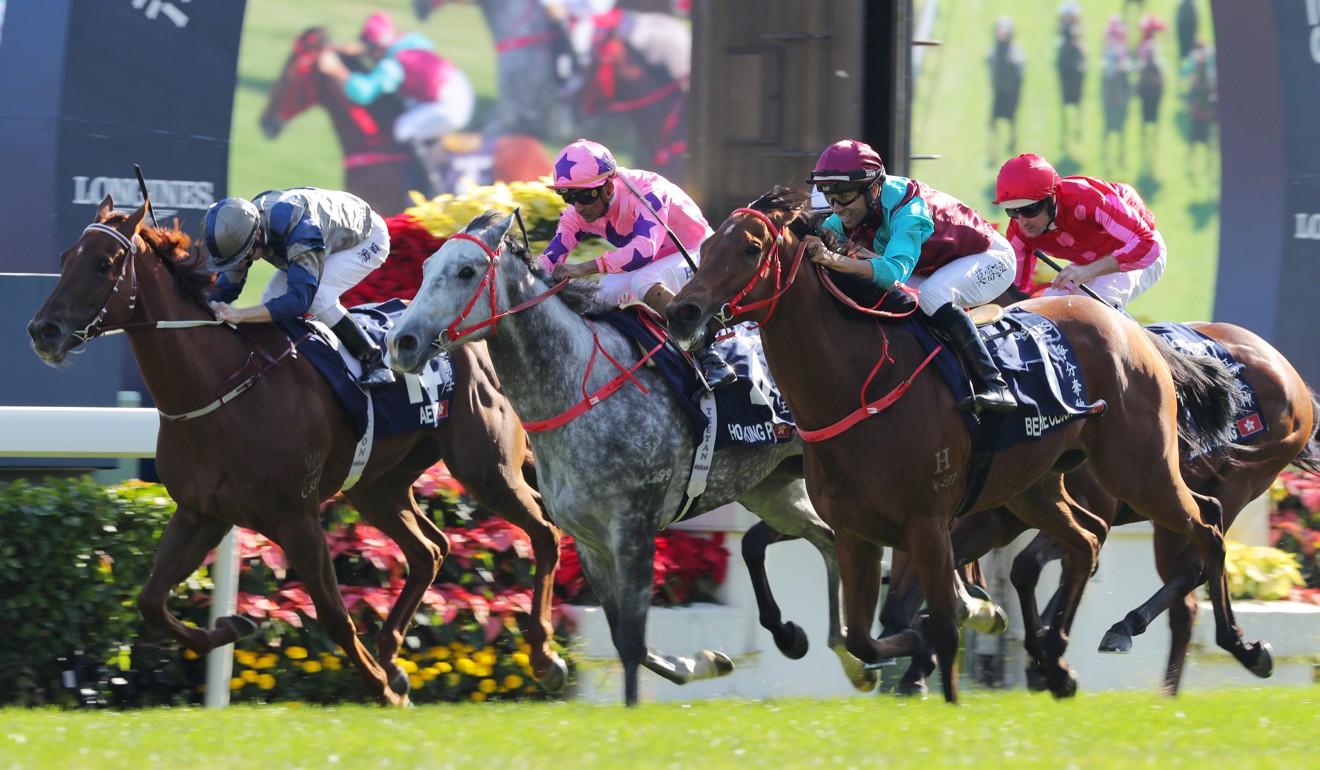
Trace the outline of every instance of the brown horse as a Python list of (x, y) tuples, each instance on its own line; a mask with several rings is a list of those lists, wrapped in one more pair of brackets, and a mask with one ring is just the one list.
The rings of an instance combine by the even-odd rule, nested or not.
[[(767, 360), (801, 431), (833, 434), (806, 444), (806, 475), (811, 501), (836, 534), (852, 654), (869, 663), (917, 652), (922, 638), (912, 630), (876, 641), (860, 630), (871, 628), (880, 587), (879, 556), (886, 544), (910, 553), (927, 598), (929, 618), (923, 630), (941, 666), (945, 699), (956, 702), (955, 563), (948, 526), (963, 494), (971, 442), (947, 384), (932, 371), (920, 376), (927, 352), (911, 332), (850, 308), (833, 297), (820, 270), (802, 267), (811, 227), (804, 194), (777, 187), (748, 208), (736, 210), (704, 245), (700, 269), (669, 307), (670, 330), (681, 345), (696, 346), (713, 316), (759, 322)], [(1273, 668), (1267, 646), (1243, 642), (1229, 602), (1218, 502), (1188, 489), (1179, 475), (1178, 438), (1190, 426), (1180, 422), (1179, 401), (1195, 411), (1198, 426), (1218, 439), (1229, 430), (1235, 398), (1226, 368), (1183, 355), (1093, 299), (1054, 298), (1030, 301), (1022, 306), (1054, 321), (1072, 344), (1091, 398), (1122, 406), (1099, 417), (1073, 421), (997, 455), (969, 511), (1004, 505), (1029, 524), (1053, 533), (1065, 548), (1061, 603), (1041, 644), (1052, 689), (1064, 695), (1075, 691), (1075, 675), (1063, 660), (1073, 615), (1095, 563), (1100, 539), (1087, 527), (1096, 517), (1067, 494), (1061, 474), (1087, 460), (1106, 489), (1163, 527), (1191, 536), (1208, 574), (1220, 645), (1259, 671)]]
[[(408, 194), (409, 186), (423, 177), (412, 147), (395, 139), (393, 126), (405, 105), (399, 96), (385, 93), (365, 107), (350, 101), (337, 81), (320, 69), (319, 60), (323, 50), (333, 46), (324, 27), (308, 28), (297, 38), (280, 74), (272, 86), (259, 122), (267, 139), (275, 139), (289, 120), (316, 105), (324, 106), (340, 144), (344, 167), (344, 189), (363, 199), (382, 216), (398, 214), (411, 204)], [(340, 55), (351, 70), (362, 70), (365, 65), (355, 57)]]
[(183, 232), (144, 225), (145, 205), (129, 215), (115, 211), (108, 195), (78, 241), (61, 255), (61, 279), (27, 327), (36, 353), (51, 365), (62, 363), (75, 347), (102, 333), (125, 330), (145, 381), (162, 417), (157, 443), (157, 471), (178, 507), (162, 536), (153, 571), (137, 601), (146, 622), (201, 655), (256, 630), (252, 621), (233, 615), (211, 630), (187, 627), (165, 610), (170, 589), (195, 571), (233, 525), (256, 530), (280, 546), (305, 583), (322, 626), (353, 662), (372, 696), (387, 704), (406, 704), (407, 678), (395, 660), (406, 630), (449, 549), (447, 537), (415, 503), (410, 484), (442, 457), (453, 475), (484, 506), (528, 532), (537, 561), (531, 625), (527, 632), (535, 675), (556, 690), (566, 679), (565, 665), (550, 648), (552, 581), (558, 562), (559, 532), (544, 519), (539, 495), (527, 482), (531, 462), (523, 429), (500, 391), (484, 346), (471, 346), (453, 354), (456, 385), (449, 419), (438, 427), (377, 440), (358, 483), (344, 492), (365, 519), (397, 542), (410, 563), (406, 582), (376, 639), (379, 663), (361, 643), (340, 594), (320, 520), (320, 504), (340, 490), (349, 472), (356, 442), (350, 415), (305, 356), (294, 356), (286, 334), (272, 324), (223, 325), (215, 321), (203, 294), (213, 278), (202, 269), (205, 260)]
[[(1181, 475), (1191, 489), (1218, 499), (1223, 509), (1225, 532), (1245, 506), (1267, 490), (1280, 472), (1291, 464), (1320, 474), (1319, 404), (1301, 376), (1279, 351), (1251, 331), (1228, 323), (1197, 323), (1190, 326), (1223, 344), (1236, 361), (1244, 366), (1241, 376), (1254, 392), (1265, 431), (1242, 441), (1232, 463), (1205, 455), (1183, 462)], [(1165, 584), (1151, 598), (1112, 627), (1099, 645), (1102, 652), (1123, 653), (1131, 651), (1133, 635), (1141, 634), (1158, 615), (1168, 609), (1171, 634), (1170, 650), (1162, 691), (1177, 694), (1197, 609), (1195, 587), (1202, 581), (1203, 565), (1187, 537), (1156, 527), (1154, 539), (1156, 567)], [(1044, 626), (1035, 610), (1035, 590), (1042, 566), (1062, 555), (1054, 539), (1042, 532), (1015, 558), (1010, 576), (1023, 608), (1028, 650), (1028, 685), (1040, 690), (1044, 683), (1033, 641)], [(993, 548), (1006, 546), (1027, 528), (1003, 508), (969, 515), (955, 523), (952, 534), (955, 552), (960, 563), (976, 559)], [(1085, 465), (1067, 476), (1069, 492), (1102, 520), (1106, 536), (1110, 527), (1144, 519), (1109, 495)]]

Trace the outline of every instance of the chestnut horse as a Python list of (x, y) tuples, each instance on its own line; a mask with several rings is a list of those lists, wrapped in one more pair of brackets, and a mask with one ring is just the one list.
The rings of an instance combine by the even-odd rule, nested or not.
[[(948, 385), (932, 370), (921, 375), (928, 352), (911, 332), (836, 301), (819, 269), (803, 268), (806, 248), (822, 246), (812, 238), (806, 195), (778, 187), (747, 208), (737, 209), (704, 244), (700, 268), (668, 308), (670, 331), (684, 347), (697, 347), (711, 318), (758, 321), (768, 362), (803, 435), (821, 430), (805, 447), (806, 477), (812, 503), (835, 532), (847, 618), (849, 651), (867, 663), (917, 653), (923, 639), (911, 630), (877, 640), (869, 636), (880, 588), (879, 556), (886, 544), (909, 552), (926, 596), (929, 618), (922, 632), (937, 656), (946, 701), (956, 701), (955, 560), (948, 526), (963, 494), (971, 442)], [(1220, 644), (1253, 669), (1273, 668), (1267, 645), (1243, 642), (1232, 613), (1224, 569), (1224, 550), (1218, 501), (1189, 490), (1179, 475), (1178, 438), (1191, 427), (1180, 421), (1179, 396), (1206, 435), (1222, 442), (1230, 430), (1236, 395), (1231, 376), (1221, 364), (1180, 354), (1137, 325), (1090, 298), (1050, 298), (1023, 303), (1022, 307), (1053, 320), (1073, 346), (1090, 397), (1114, 406), (1102, 416), (1068, 422), (1034, 440), (998, 453), (969, 511), (1004, 505), (1027, 523), (1056, 535), (1065, 551), (1060, 604), (1042, 643), (1045, 672), (1055, 693), (1075, 693), (1075, 675), (1063, 659), (1073, 615), (1096, 562), (1100, 538), (1093, 532), (1095, 517), (1065, 491), (1062, 473), (1087, 460), (1105, 488), (1159, 525), (1190, 536), (1207, 570)]]
[[(1228, 323), (1197, 323), (1188, 325), (1221, 343), (1244, 368), (1240, 375), (1255, 393), (1258, 413), (1267, 430), (1240, 442), (1233, 462), (1204, 455), (1182, 462), (1182, 476), (1190, 488), (1220, 500), (1226, 532), (1244, 507), (1264, 493), (1289, 464), (1320, 474), (1320, 441), (1317, 437), (1320, 403), (1290, 362), (1268, 342), (1246, 329)], [(1193, 589), (1203, 580), (1203, 565), (1187, 537), (1161, 528), (1154, 529), (1155, 565), (1164, 585), (1152, 597), (1111, 627), (1099, 645), (1100, 652), (1125, 653), (1132, 649), (1132, 636), (1142, 634), (1157, 616), (1168, 609), (1171, 634), (1169, 655), (1162, 690), (1171, 695), (1178, 692), (1198, 603)], [(1035, 610), (1035, 589), (1043, 565), (1062, 556), (1055, 539), (1042, 532), (1015, 558), (1010, 576), (1023, 608), (1028, 651), (1028, 685), (1040, 690), (1043, 685), (1039, 662), (1032, 641), (1044, 625)], [(1027, 528), (1003, 508), (969, 515), (954, 524), (952, 536), (959, 563), (978, 558), (992, 548), (1005, 546)], [(1068, 490), (1102, 520), (1106, 529), (1144, 519), (1104, 491), (1086, 465), (1068, 475)]]
[(379, 663), (358, 638), (339, 591), (320, 517), (321, 503), (339, 491), (348, 474), (357, 442), (350, 416), (307, 357), (294, 355), (287, 335), (273, 324), (226, 325), (215, 321), (204, 296), (213, 276), (204, 270), (205, 258), (181, 231), (144, 225), (147, 204), (128, 215), (115, 211), (108, 195), (77, 242), (61, 255), (61, 279), (27, 327), (36, 353), (51, 365), (61, 364), (76, 347), (100, 334), (124, 330), (160, 416), (156, 470), (178, 507), (162, 536), (152, 572), (137, 601), (146, 622), (200, 655), (234, 641), (257, 628), (250, 620), (232, 615), (210, 630), (185, 626), (165, 609), (170, 590), (196, 570), (233, 525), (257, 531), (279, 545), (304, 582), (327, 635), (344, 650), (360, 674), (370, 695), (387, 704), (407, 703), (407, 678), (396, 659), (406, 631), (449, 549), (447, 537), (416, 504), (410, 485), (425, 469), (444, 458), (452, 474), (485, 507), (528, 532), (535, 555), (536, 577), (528, 638), (535, 675), (554, 690), (566, 682), (566, 666), (550, 648), (552, 583), (559, 556), (559, 533), (544, 518), (538, 493), (526, 482), (531, 470), (525, 434), (502, 394), (483, 345), (454, 352), (455, 394), (448, 420), (436, 427), (377, 440), (358, 482), (344, 492), (364, 518), (398, 543), (409, 563), (407, 579), (376, 639)]
[[(639, 665), (677, 684), (731, 673), (733, 663), (721, 652), (706, 650), (686, 659), (648, 649), (645, 636), (657, 531), (677, 520), (684, 508), (698, 446), (677, 398), (635, 343), (611, 326), (583, 316), (594, 296), (594, 282), (563, 283), (553, 288), (534, 255), (508, 233), (512, 219), (488, 211), (451, 238), (426, 262), (418, 294), (387, 337), (393, 367), (411, 372), (444, 347), (455, 349), (485, 338), (505, 392), (529, 427), (541, 491), (553, 521), (573, 536), (583, 569), (606, 614), (624, 672), (625, 704), (637, 704)], [(877, 676), (852, 655), (844, 638), (834, 535), (811, 508), (802, 479), (801, 443), (797, 441), (722, 448), (710, 454), (705, 488), (691, 504), (691, 516), (737, 500), (777, 530), (807, 540), (822, 554), (827, 570), (828, 641), (854, 687), (872, 690)], [(782, 623), (765, 584), (763, 564), (749, 559), (761, 620), (785, 655), (799, 659), (806, 651), (806, 638), (796, 624)], [(957, 608), (975, 614), (969, 622), (994, 624), (993, 609), (968, 600)]]
[[(324, 107), (340, 144), (344, 168), (344, 189), (360, 197), (382, 216), (397, 214), (412, 204), (407, 191), (422, 179), (423, 175), (412, 147), (395, 139), (394, 122), (404, 110), (404, 101), (397, 94), (383, 94), (366, 106), (358, 105), (350, 101), (339, 84), (319, 68), (319, 57), (332, 43), (324, 27), (306, 29), (296, 40), (283, 68), (272, 86), (260, 119), (261, 128), (268, 139), (275, 139), (288, 121), (317, 104)], [(355, 57), (339, 55), (350, 70), (361, 71), (366, 65)]]

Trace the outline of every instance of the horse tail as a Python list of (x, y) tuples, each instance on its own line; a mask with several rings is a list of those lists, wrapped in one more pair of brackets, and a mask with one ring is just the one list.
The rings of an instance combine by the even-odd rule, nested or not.
[(1320, 398), (1313, 390), (1310, 395), (1313, 407), (1313, 428), (1311, 438), (1296, 458), (1292, 461), (1292, 465), (1320, 476)]
[(1235, 377), (1217, 358), (1179, 352), (1162, 338), (1147, 329), (1147, 334), (1161, 354), (1169, 368), (1175, 384), (1179, 406), (1178, 425), (1179, 436), (1186, 446), (1203, 448), (1215, 454), (1223, 454), (1234, 445), (1234, 419), (1240, 405), (1241, 393)]

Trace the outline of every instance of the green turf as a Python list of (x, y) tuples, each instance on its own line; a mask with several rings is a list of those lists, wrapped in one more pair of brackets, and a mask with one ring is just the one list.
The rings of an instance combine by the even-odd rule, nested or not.
[[(963, 0), (937, 0), (940, 14), (928, 37), (943, 42), (941, 46), (923, 48), (924, 61), (914, 83), (912, 154), (939, 154), (941, 159), (913, 161), (911, 175), (964, 200), (1006, 230), (1008, 220), (992, 202), (995, 175), (1000, 164), (1016, 153), (1035, 152), (1054, 162), (1062, 173), (1082, 174), (1131, 183), (1139, 190), (1154, 213), (1170, 252), (1168, 268), (1158, 284), (1130, 306), (1133, 313), (1144, 320), (1210, 320), (1218, 254), (1219, 202), (1218, 155), (1212, 157), (1208, 172), (1203, 161), (1189, 165), (1185, 109), (1177, 72), (1177, 46), (1173, 31), (1174, 0), (1136, 5), (1105, 0), (1080, 0), (1088, 70), (1082, 98), (1083, 134), (1068, 163), (1061, 150), (1060, 93), (1055, 68), (1057, 3), (1034, 0), (998, 0), (992, 3)], [(1126, 7), (1142, 7), (1163, 17), (1170, 27), (1158, 36), (1165, 65), (1165, 89), (1161, 107), (1154, 174), (1143, 174), (1139, 103), (1135, 98), (1129, 108), (1125, 163), (1106, 170), (1102, 153), (1103, 127), (1100, 86), (1102, 41), (1110, 13)], [(987, 57), (993, 45), (995, 21), (1005, 15), (1015, 21), (1015, 40), (1026, 54), (1016, 145), (1010, 153), (1004, 140), (992, 151), (988, 129), (992, 98)], [(1208, 0), (1197, 0), (1203, 37), (1212, 38)], [(1137, 13), (1129, 15), (1129, 44), (1136, 46)], [(934, 0), (916, 0), (915, 19), (921, 19), (921, 7)]]
[(1320, 747), (1320, 686), (1194, 691), (1170, 700), (1148, 693), (1084, 693), (1074, 700), (1058, 702), (1045, 695), (983, 691), (966, 695), (962, 707), (949, 707), (937, 698), (913, 702), (892, 697), (643, 704), (639, 709), (571, 703), (452, 705), (390, 711), (375, 707), (244, 706), (220, 710), (185, 709), (124, 712), (68, 712), (9, 709), (0, 712), (0, 770), (197, 768), (212, 770), (263, 768), (632, 768), (830, 768), (1096, 768), (1279, 768), (1289, 770), (1313, 766)]

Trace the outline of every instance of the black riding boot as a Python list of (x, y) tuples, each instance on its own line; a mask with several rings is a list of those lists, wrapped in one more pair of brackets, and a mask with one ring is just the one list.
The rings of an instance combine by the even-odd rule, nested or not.
[(701, 375), (709, 389), (713, 390), (727, 386), (737, 381), (737, 375), (733, 368), (727, 363), (715, 348), (713, 342), (697, 350), (693, 354), (699, 366)]
[(973, 395), (958, 402), (954, 408), (963, 412), (986, 410), (997, 412), (1012, 412), (1018, 405), (984, 343), (969, 315), (960, 307), (953, 303), (948, 303), (937, 310), (930, 318), (931, 323), (946, 334), (957, 353), (969, 367), (973, 388)]
[(362, 363), (363, 373), (357, 383), (365, 388), (375, 388), (395, 382), (395, 375), (383, 362), (383, 351), (366, 332), (349, 314), (340, 320), (331, 329), (353, 357)]

